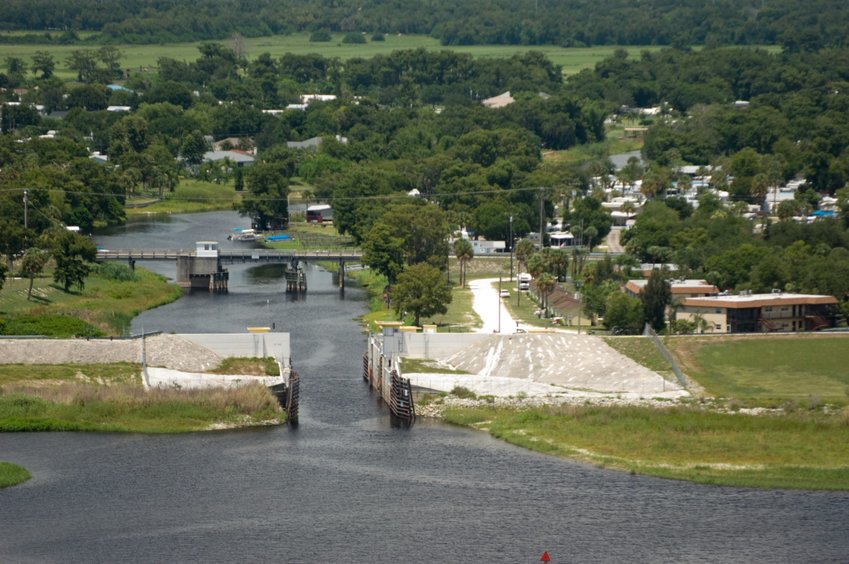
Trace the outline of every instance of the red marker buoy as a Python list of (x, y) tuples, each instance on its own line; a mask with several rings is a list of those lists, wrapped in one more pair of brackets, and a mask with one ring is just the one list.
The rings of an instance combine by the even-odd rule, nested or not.
[(545, 550), (540, 559), (541, 562), (546, 562), (546, 563), (551, 561), (551, 557), (550, 557), (548, 552), (546, 551)]

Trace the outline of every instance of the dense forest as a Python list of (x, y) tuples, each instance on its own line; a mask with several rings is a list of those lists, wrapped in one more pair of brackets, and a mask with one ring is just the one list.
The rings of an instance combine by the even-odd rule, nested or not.
[(408, 1), (394, 0), (254, 0), (249, 2), (234, 0), (5, 0), (0, 6), (0, 28), (33, 32), (29, 38), (18, 35), (8, 40), (74, 42), (76, 31), (97, 32), (96, 41), (134, 43), (222, 39), (236, 32), (248, 37), (306, 31), (429, 34), (447, 45), (495, 44), (584, 46), (597, 45), (732, 45), (779, 44), (790, 50), (814, 49), (824, 46), (846, 46), (849, 23), (849, 5), (839, 0), (744, 0), (647, 0), (636, 2), (629, 0), (473, 0), (459, 3), (449, 0)]

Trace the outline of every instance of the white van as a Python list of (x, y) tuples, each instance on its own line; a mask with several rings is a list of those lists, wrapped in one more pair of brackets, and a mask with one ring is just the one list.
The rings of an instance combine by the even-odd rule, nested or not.
[(518, 290), (528, 290), (531, 279), (532, 281), (532, 276), (527, 273), (520, 273), (517, 278), (518, 280)]

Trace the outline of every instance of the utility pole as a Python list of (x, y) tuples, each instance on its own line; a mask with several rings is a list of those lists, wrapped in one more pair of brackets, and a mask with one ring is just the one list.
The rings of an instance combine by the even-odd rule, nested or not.
[(28, 228), (28, 194), (27, 190), (24, 190), (23, 193), (24, 215), (24, 224), (25, 228)]
[(509, 232), (510, 238), (509, 242), (510, 248), (510, 275), (509, 282), (512, 282), (513, 272), (513, 245), (514, 247), (513, 240), (513, 217), (511, 214), (509, 217), (509, 223), (510, 227)]
[(543, 200), (544, 187), (540, 187), (539, 198), (539, 240), (540, 250), (542, 250), (544, 241), (543, 237), (544, 231), (544, 198)]
[(502, 284), (501, 275), (499, 275), (498, 306), (498, 332), (500, 335), (501, 331), (501, 286)]

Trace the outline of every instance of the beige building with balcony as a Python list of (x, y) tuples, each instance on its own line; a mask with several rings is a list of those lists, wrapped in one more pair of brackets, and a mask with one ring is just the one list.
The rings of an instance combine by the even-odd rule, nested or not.
[(787, 293), (772, 293), (702, 297), (690, 297), (683, 299), (676, 312), (676, 320), (696, 321), (700, 319), (706, 321), (705, 333), (742, 333), (784, 331), (788, 332), (805, 331), (813, 331), (835, 326), (838, 300), (834, 296)]

